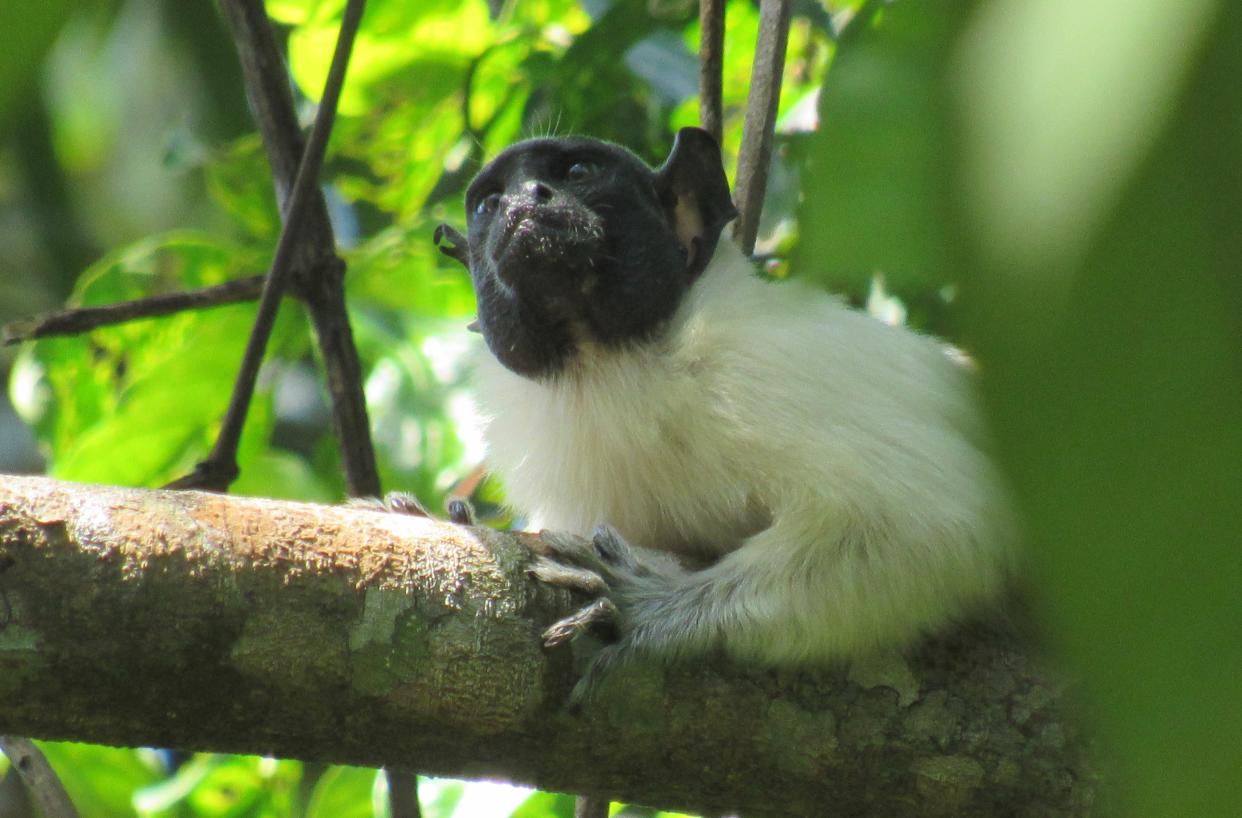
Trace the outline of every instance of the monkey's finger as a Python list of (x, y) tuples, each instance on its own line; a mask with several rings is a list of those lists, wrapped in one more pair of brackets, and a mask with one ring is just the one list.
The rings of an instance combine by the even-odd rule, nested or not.
[(538, 557), (528, 569), (528, 573), (544, 583), (582, 592), (591, 596), (605, 596), (610, 590), (605, 580), (598, 574), (583, 568), (564, 564), (546, 557)]
[(544, 631), (543, 638), (545, 647), (555, 647), (565, 643), (592, 628), (601, 625), (614, 625), (617, 617), (617, 608), (608, 598), (604, 597), (594, 601), (571, 616), (557, 622)]
[(357, 497), (348, 499), (346, 505), (350, 507), (361, 508), (426, 517), (430, 516), (414, 495), (402, 492), (390, 492), (382, 498), (374, 497)]
[(579, 536), (565, 532), (544, 530), (539, 533), (539, 538), (549, 556), (582, 565), (593, 565), (598, 563), (599, 559), (591, 542)]
[(431, 517), (428, 511), (414, 495), (406, 492), (390, 492), (385, 495), (383, 502), (386, 509), (392, 512), (416, 516)]
[(640, 567), (634, 553), (633, 547), (610, 525), (601, 525), (593, 531), (592, 541), (596, 554), (609, 565), (627, 570), (631, 573), (639, 573)]

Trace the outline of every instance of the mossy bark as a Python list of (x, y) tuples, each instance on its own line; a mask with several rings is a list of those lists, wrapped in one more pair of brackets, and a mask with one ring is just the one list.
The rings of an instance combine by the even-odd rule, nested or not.
[(930, 642), (908, 657), (876, 657), (847, 666), (798, 673), (738, 668), (723, 660), (672, 668), (636, 664), (606, 682), (598, 700), (577, 715), (563, 707), (576, 676), (572, 652), (542, 648), (540, 631), (582, 602), (526, 577), (529, 553), (542, 547), (535, 535), (501, 533), (369, 510), (206, 494), (78, 485), (41, 478), (0, 477), (0, 731), (46, 738), (261, 754), (475, 777), (501, 777), (542, 787), (707, 813), (740, 812), (749, 815), (1086, 815), (1097, 798), (1098, 778), (1084, 734), (1066, 712), (1063, 690), (1011, 634), (976, 627)]

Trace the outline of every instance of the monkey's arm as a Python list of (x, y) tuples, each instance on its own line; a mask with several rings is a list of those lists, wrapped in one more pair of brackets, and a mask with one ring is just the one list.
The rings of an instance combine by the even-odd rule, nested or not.
[(701, 571), (685, 571), (663, 554), (629, 545), (612, 528), (600, 528), (590, 541), (564, 534), (550, 538), (555, 554), (538, 561), (533, 573), (544, 581), (571, 587), (598, 598), (575, 616), (554, 625), (544, 637), (556, 646), (601, 623), (615, 628), (616, 640), (601, 651), (573, 695), (577, 702), (590, 695), (600, 680), (614, 667), (645, 656), (664, 662), (693, 657), (721, 648), (734, 658), (766, 665), (796, 665), (851, 658), (879, 648), (897, 649), (996, 598), (1005, 574), (993, 556), (973, 542), (967, 531), (944, 530), (941, 541), (910, 541), (882, 524), (883, 516), (839, 507), (826, 512), (822, 498), (806, 496), (775, 513), (772, 526), (747, 539), (742, 546)]

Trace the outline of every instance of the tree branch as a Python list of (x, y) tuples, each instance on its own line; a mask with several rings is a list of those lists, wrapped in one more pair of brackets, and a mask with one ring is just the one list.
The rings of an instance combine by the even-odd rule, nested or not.
[[(345, 305), (343, 263), (335, 252), (335, 242), (323, 196), (314, 189), (305, 209), (306, 222), (293, 246), (291, 268), (294, 289), (306, 304), (319, 345), (331, 401), (333, 423), (351, 496), (378, 496), (381, 492), (362, 386), (362, 372)], [(303, 155), (303, 144), (289, 88), (288, 74), (261, 0), (219, 0), (236, 44), (246, 80), (246, 88), (273, 172), (278, 202), (287, 219), (290, 212), (290, 198)], [(336, 107), (328, 94), (340, 91), (328, 82), (320, 109)], [(346, 18), (355, 18), (361, 14), (361, 3), (351, 0), (346, 9)], [(351, 38), (357, 20), (344, 19), (341, 32)]]
[(760, 0), (760, 26), (744, 125), (743, 140), (739, 153), (736, 177), (735, 197), (740, 216), (734, 226), (734, 237), (747, 255), (752, 252), (756, 240), (771, 157), (772, 145), (790, 25), (792, 0)]
[(173, 314), (192, 309), (200, 309), (255, 300), (262, 291), (265, 276), (252, 276), (194, 290), (165, 294), (100, 306), (68, 309), (50, 312), (13, 322), (0, 328), (0, 341), (6, 345), (47, 337), (81, 334), (102, 326), (109, 326), (135, 320)]
[[(304, 137), (294, 109), (289, 77), (281, 51), (276, 41), (262, 0), (218, 0), (236, 46), (245, 79), (246, 95), (262, 138), (272, 171), (278, 205), (282, 213), (286, 212), (303, 151)], [(303, 244), (295, 261), (295, 268), (302, 275), (316, 268), (324, 258), (335, 255), (335, 242), (323, 196), (315, 196), (311, 203)]]
[(722, 106), (722, 80), (725, 14), (725, 0), (700, 0), (699, 93), (700, 124), (702, 128), (709, 132), (719, 145), (722, 140), (723, 119)]
[(47, 818), (77, 818), (78, 813), (58, 777), (39, 748), (29, 739), (12, 736), (0, 736), (0, 749), (8, 758), (22, 779), (33, 802), (38, 805), (40, 814)]
[[(348, 0), (321, 102), (309, 137), (299, 162), (285, 213), (285, 220), (259, 302), (258, 309), (229, 404), (214, 446), (207, 459), (199, 463), (191, 474), (169, 484), (176, 488), (201, 488), (223, 492), (238, 475), (236, 456), (242, 430), (279, 305), (299, 246), (303, 238), (303, 225), (308, 222), (312, 202), (320, 199), (316, 184), (335, 115), (336, 105), (343, 85), (354, 38), (365, 6), (365, 0)], [(331, 275), (326, 267), (322, 271), (325, 278)]]
[(705, 813), (789, 814), (1086, 815), (1098, 788), (1084, 738), (1062, 710), (1063, 691), (1008, 635), (968, 631), (927, 645), (908, 660), (892, 657), (806, 674), (738, 669), (721, 660), (667, 669), (638, 664), (605, 683), (598, 700), (577, 716), (562, 707), (575, 679), (570, 651), (542, 649), (540, 631), (577, 605), (565, 592), (537, 584), (525, 575), (529, 552), (542, 546), (534, 535), (501, 533), (376, 511), (204, 494), (85, 486), (38, 478), (7, 477), (0, 481), (0, 665), (4, 669), (0, 732), (117, 744), (252, 753), (479, 777), (500, 776), (559, 791), (582, 792)]

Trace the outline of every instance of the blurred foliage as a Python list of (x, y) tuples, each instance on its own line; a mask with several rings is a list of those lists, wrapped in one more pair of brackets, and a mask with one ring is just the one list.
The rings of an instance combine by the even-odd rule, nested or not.
[[(1124, 775), (1125, 808), (1140, 816), (1227, 815), (1242, 803), (1242, 712), (1235, 695), (1242, 668), (1242, 382), (1238, 352), (1242, 249), (1235, 217), (1242, 209), (1242, 10), (1218, 0), (1171, 4), (1037, 0), (922, 2), (797, 2), (759, 251), (770, 274), (808, 276), (881, 314), (963, 342), (977, 358), (999, 448), (1030, 531), (1033, 592), (1053, 643), (1084, 682), (1084, 702)], [(435, 222), (462, 224), (461, 192), (484, 158), (522, 136), (582, 131), (626, 144), (652, 163), (663, 159), (675, 128), (697, 122), (696, 5), (690, 1), (510, 0), (493, 13), (483, 0), (369, 0), (323, 178), (349, 271), (348, 290), (384, 487), (414, 490), (434, 505), (482, 456), (462, 381), (474, 300), (465, 274), (430, 244)], [(206, 3), (124, 0), (71, 4), (57, 0), (34, 14), (10, 2), (0, 14), (0, 321), (60, 303), (97, 304), (218, 282), (265, 270), (280, 225), (263, 148), (248, 126), (240, 76), (226, 31)], [(189, 470), (208, 450), (227, 399), (254, 307), (242, 304), (28, 344), (11, 360), (10, 394), (56, 477), (155, 486)], [(248, 757), (194, 755), (175, 769), (153, 751), (44, 744), (83, 815), (325, 816), (384, 815), (383, 778), (372, 771)], [(299, 309), (283, 309), (242, 443), (240, 493), (332, 501), (344, 490), (311, 339)], [(287, 50), (300, 112), (308, 120), (322, 84), (345, 0), (268, 0)], [(427, 816), (572, 816), (571, 798), (504, 786), (424, 779), (420, 791)], [(733, 169), (759, 16), (752, 2), (733, 0), (728, 7), (723, 153)], [(484, 483), (485, 508), (501, 501), (501, 486)]]
[[(1042, 600), (1059, 645), (1087, 683), (1088, 703), (1127, 773), (1127, 801), (1143, 816), (1227, 815), (1242, 809), (1242, 704), (1237, 700), (1242, 669), (1242, 343), (1242, 237), (1234, 221), (1242, 208), (1242, 100), (1235, 89), (1242, 66), (1242, 8), (1235, 3), (1131, 4), (1112, 1), (1091, 5), (1063, 2), (990, 6), (968, 31), (961, 69), (967, 144), (962, 178), (974, 253), (968, 284), (976, 289), (971, 325), (989, 361), (984, 381), (1007, 466), (1027, 514)], [(1087, 46), (1053, 60), (1031, 39), (1031, 25)]]

